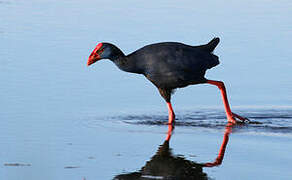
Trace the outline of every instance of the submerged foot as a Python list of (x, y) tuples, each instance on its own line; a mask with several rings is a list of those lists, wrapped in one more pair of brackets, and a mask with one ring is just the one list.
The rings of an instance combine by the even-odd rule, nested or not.
[(170, 125), (174, 125), (175, 123), (175, 114), (173, 112), (169, 112), (168, 123), (166, 124)]
[(170, 125), (174, 126), (175, 125), (175, 121), (173, 120), (174, 121), (169, 122), (171, 121), (163, 123), (165, 125)]
[(227, 117), (228, 121), (228, 123), (237, 124), (244, 123), (248, 123), (251, 121), (247, 118), (246, 118), (234, 113), (232, 113), (232, 116)]

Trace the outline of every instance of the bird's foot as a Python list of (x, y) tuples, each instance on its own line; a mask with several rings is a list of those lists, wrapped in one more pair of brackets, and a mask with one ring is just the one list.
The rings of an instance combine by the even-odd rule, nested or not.
[(246, 118), (234, 113), (232, 113), (232, 116), (228, 116), (227, 119), (228, 119), (228, 123), (237, 124), (245, 123), (249, 123), (251, 121), (247, 118)]
[(175, 121), (171, 121), (173, 122), (168, 122), (162, 123), (165, 125), (170, 125), (174, 126), (175, 125)]
[(228, 124), (232, 125), (237, 124), (237, 122), (235, 118), (231, 116), (227, 116)]

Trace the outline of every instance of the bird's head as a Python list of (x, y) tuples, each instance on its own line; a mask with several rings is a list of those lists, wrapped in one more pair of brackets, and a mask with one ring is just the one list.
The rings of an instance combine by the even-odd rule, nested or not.
[(88, 66), (94, 63), (99, 60), (104, 59), (110, 59), (112, 60), (118, 58), (118, 57), (123, 55), (123, 54), (120, 49), (119, 49), (115, 46), (113, 44), (107, 43), (99, 43), (92, 52), (89, 57), (87, 63)]
[(94, 63), (99, 60), (109, 58), (110, 53), (111, 55), (111, 50), (108, 48), (107, 47), (106, 43), (99, 43), (92, 52), (89, 57), (87, 63), (88, 66)]

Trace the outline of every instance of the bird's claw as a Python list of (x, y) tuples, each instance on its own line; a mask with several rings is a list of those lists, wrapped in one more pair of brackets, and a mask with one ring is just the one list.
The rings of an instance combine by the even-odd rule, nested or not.
[(232, 123), (233, 124), (237, 124), (248, 123), (252, 122), (248, 119), (249, 118), (243, 117), (234, 113), (232, 113), (232, 117), (230, 117), (228, 118), (228, 122)]

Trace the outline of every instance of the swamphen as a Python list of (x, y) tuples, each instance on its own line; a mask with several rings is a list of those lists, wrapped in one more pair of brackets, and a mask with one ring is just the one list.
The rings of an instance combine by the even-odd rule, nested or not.
[(228, 121), (232, 123), (236, 123), (236, 118), (244, 122), (246, 119), (232, 112), (229, 105), (224, 84), (222, 81), (209, 80), (204, 77), (206, 70), (211, 68), (219, 64), (218, 56), (214, 55), (213, 51), (220, 41), (219, 38), (215, 38), (207, 44), (198, 46), (192, 46), (176, 42), (165, 42), (148, 45), (128, 55), (126, 55), (116, 46), (110, 43), (99, 43), (89, 57), (87, 64), (88, 66), (102, 59), (108, 59), (117, 65), (119, 69), (127, 72), (141, 74), (143, 75), (157, 87), (161, 95), (166, 101), (169, 113), (169, 124), (173, 124), (175, 121), (175, 115), (171, 103), (171, 95), (174, 89), (185, 87), (189, 85), (201, 84), (206, 83), (215, 85), (220, 89)]

